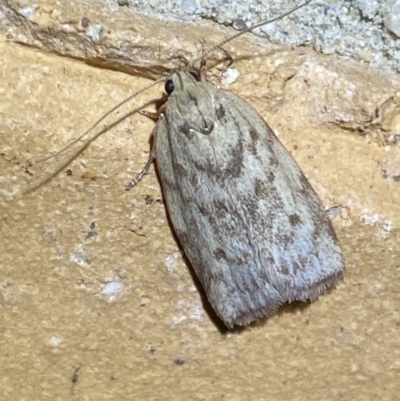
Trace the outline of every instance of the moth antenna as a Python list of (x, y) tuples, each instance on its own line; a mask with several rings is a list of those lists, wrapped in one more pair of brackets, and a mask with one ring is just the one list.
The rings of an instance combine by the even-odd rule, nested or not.
[[(251, 32), (255, 29), (268, 24), (272, 23), (281, 19), (293, 13), (299, 9), (304, 7), (309, 4), (312, 0), (308, 0), (285, 13), (279, 16), (266, 21), (264, 21), (246, 29), (226, 39), (217, 45), (213, 46), (207, 53), (208, 54), (213, 52), (218, 48), (223, 46), (233, 40), (247, 33)], [(203, 56), (194, 60), (193, 64), (202, 59)]]
[[(80, 147), (80, 149), (76, 152), (51, 174), (32, 188), (28, 188), (27, 190), (23, 192), (23, 196), (34, 192), (51, 181), (53, 179), (64, 169), (81, 154), (99, 137), (112, 128), (118, 124), (128, 116), (123, 116), (119, 119), (111, 124), (105, 127), (86, 143)], [(137, 108), (132, 111), (127, 115), (129, 116), (139, 112), (142, 108), (146, 107), (152, 103), (152, 100)], [(157, 82), (150, 85), (135, 94), (136, 95), (153, 86), (162, 81), (158, 80)], [(117, 108), (116, 106), (111, 110), (101, 117), (103, 119), (113, 111)], [(126, 99), (117, 106), (120, 106), (125, 103), (130, 99), (132, 99), (133, 95)], [(94, 125), (88, 130), (84, 133), (87, 134), (91, 130), (98, 124), (100, 120)], [(77, 139), (73, 142), (76, 143)], [(66, 150), (65, 147), (62, 151)], [(83, 136), (81, 134), (80, 138)], [(60, 151), (58, 154), (62, 153)]]
[[(56, 157), (63, 153), (83, 138), (85, 137), (106, 118), (115, 111), (135, 97), (142, 93), (161, 82), (165, 80), (165, 78), (161, 78), (156, 81), (148, 85), (136, 92), (131, 95), (113, 107), (105, 113), (88, 129), (84, 133), (60, 150), (54, 154), (36, 161), (33, 163), (40, 163)], [(65, 165), (63, 165), (63, 168), (67, 166), (71, 162), (80, 154), (87, 148), (84, 145), (79, 152), (69, 160), (71, 160)], [(107, 127), (101, 131), (100, 135), (98, 133), (91, 141), (90, 139), (89, 144), (93, 142), (94, 139), (96, 139), (103, 133), (107, 131)], [(57, 172), (54, 176), (58, 174), (60, 170), (57, 170)], [(137, 112), (140, 108), (136, 110)], [(50, 180), (54, 178), (53, 176)]]

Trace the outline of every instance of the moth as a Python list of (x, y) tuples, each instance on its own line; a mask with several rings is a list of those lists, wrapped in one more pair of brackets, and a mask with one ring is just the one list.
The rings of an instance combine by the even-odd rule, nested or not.
[(287, 302), (313, 300), (342, 279), (345, 271), (343, 256), (331, 222), (318, 197), (297, 164), (262, 117), (247, 103), (235, 94), (218, 88), (206, 80), (206, 56), (204, 52), (200, 68), (190, 68), (176, 72), (164, 84), (169, 98), (156, 115), (158, 120), (154, 129), (151, 155), (142, 172), (128, 185), (128, 189), (136, 185), (144, 176), (152, 162), (156, 164), (168, 213), (174, 230), (186, 256), (204, 289), (209, 302), (216, 314), (228, 328), (247, 325), (252, 322), (273, 315), (281, 305)]
[(331, 222), (319, 199), (297, 164), (259, 114), (247, 103), (235, 94), (217, 88), (206, 80), (205, 69), (178, 71), (164, 84), (169, 97), (163, 108), (153, 133), (154, 139), (153, 152), (170, 220), (185, 254), (203, 287), (212, 308), (228, 328), (246, 325), (265, 316), (269, 317), (285, 302), (313, 300), (330, 287), (338, 283), (344, 272), (343, 256)]

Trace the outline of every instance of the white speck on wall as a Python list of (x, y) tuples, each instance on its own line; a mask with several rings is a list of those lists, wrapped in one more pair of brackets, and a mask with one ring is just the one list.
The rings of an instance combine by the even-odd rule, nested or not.
[(382, 228), (384, 231), (391, 232), (393, 229), (393, 223), (394, 222), (390, 221), (387, 220), (383, 223)]
[(101, 291), (101, 293), (107, 295), (108, 297), (112, 297), (122, 291), (122, 285), (120, 282), (112, 281), (113, 282), (106, 283), (103, 287)]
[(184, 321), (186, 320), (186, 317), (182, 314), (181, 313), (173, 317), (172, 322), (171, 320), (170, 328), (174, 328), (179, 325)]
[(87, 267), (88, 265), (86, 252), (83, 250), (79, 250), (77, 251), (71, 255), (70, 260), (76, 263), (80, 266), (83, 267)]
[(192, 320), (198, 321), (202, 320), (205, 312), (202, 304), (199, 298), (194, 301), (190, 302), (186, 299), (181, 299), (177, 302), (176, 307), (177, 313), (172, 320), (170, 327), (173, 328), (179, 325), (183, 322), (187, 320)]
[(191, 305), (190, 308), (190, 318), (196, 320), (202, 320), (202, 319), (204, 315), (204, 309), (202, 304), (196, 302), (196, 303)]
[[(14, 199), (15, 196), (20, 194), (21, 192), (21, 190), (19, 186), (13, 186), (11, 189), (11, 191), (4, 189), (0, 189), (0, 194), (4, 196), (7, 200), (11, 200)], [(3, 180), (2, 176), (1, 178), (0, 176), (0, 182), (4, 181)], [(5, 179), (4, 180), (5, 182)]]
[(331, 208), (327, 211), (329, 216), (330, 217), (332, 221), (333, 220), (339, 216), (340, 216), (341, 212), (341, 208), (340, 206), (336, 206)]
[(178, 263), (177, 262), (180, 255), (180, 252), (177, 251), (167, 256), (165, 260), (165, 264), (167, 268), (168, 272), (172, 272), (176, 270), (178, 265)]
[(63, 341), (64, 340), (60, 337), (54, 336), (52, 336), (49, 341), (49, 345), (53, 347), (59, 347)]
[(101, 38), (103, 31), (103, 27), (100, 25), (90, 25), (86, 30), (85, 32), (88, 37), (92, 40), (95, 41), (99, 41)]
[(43, 68), (42, 66), (42, 71), (43, 75), (47, 76), (47, 74), (48, 76), (50, 72), (50, 68), (46, 66), (44, 66)]
[(224, 85), (229, 85), (233, 83), (237, 80), (240, 75), (240, 73), (237, 69), (233, 68), (229, 68), (222, 74), (221, 81)]
[(382, 284), (378, 283), (375, 284), (370, 287), (370, 292), (374, 294), (375, 294), (379, 293), (382, 289)]
[(398, 134), (392, 134), (387, 137), (387, 141), (392, 143), (396, 143), (400, 142), (400, 135)]
[(381, 230), (380, 231), (380, 237), (385, 240), (385, 239), (389, 238), (390, 234), (394, 227), (393, 222), (386, 220), (380, 225), (379, 226)]
[(135, 35), (130, 38), (130, 43), (135, 44), (140, 42), (143, 40), (143, 36), (140, 33)]
[(364, 214), (360, 216), (360, 221), (362, 225), (370, 226), (374, 226), (379, 222), (380, 218), (381, 217), (377, 214), (371, 214), (373, 215), (366, 214)]
[(35, 10), (31, 7), (24, 7), (19, 10), (19, 14), (28, 19), (29, 19), (33, 18), (35, 14)]

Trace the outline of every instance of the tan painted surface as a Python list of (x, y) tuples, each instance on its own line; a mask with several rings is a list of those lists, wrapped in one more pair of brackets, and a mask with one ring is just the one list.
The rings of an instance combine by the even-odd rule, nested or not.
[[(165, 59), (181, 50), (186, 57), (199, 50), (198, 39), (204, 37), (213, 44), (223, 37), (222, 29), (142, 19), (122, 8), (114, 14), (70, 1), (69, 7), (48, 1), (38, 1), (34, 22), (22, 24), (18, 12), (22, 2), (9, 2), (9, 22), (1, 27), (0, 62), (0, 399), (15, 400), (337, 400), (395, 400), (400, 390), (400, 257), (400, 181), (400, 147), (384, 139), (400, 132), (399, 103), (400, 84), (398, 77), (384, 77), (350, 61), (316, 54), (309, 50), (275, 47), (251, 37), (226, 45), (241, 76), (229, 87), (253, 105), (267, 120), (301, 166), (327, 207), (341, 206), (340, 215), (334, 222), (348, 264), (345, 282), (310, 305), (285, 306), (276, 317), (240, 331), (223, 334), (207, 312), (169, 226), (154, 169), (129, 193), (123, 187), (143, 167), (149, 152), (149, 137), (154, 123), (139, 115), (130, 116), (101, 137), (69, 166), (72, 176), (63, 171), (56, 178), (28, 196), (21, 193), (47, 177), (65, 160), (61, 157), (31, 166), (34, 161), (62, 148), (92, 125), (100, 115), (128, 95), (150, 83), (145, 77), (156, 77), (180, 62)], [(105, 29), (101, 44), (88, 41), (80, 22), (84, 15)], [(118, 118), (162, 93), (161, 84), (136, 98), (114, 118)], [(120, 33), (142, 33), (146, 57), (137, 49), (120, 50), (133, 39)], [(122, 291), (110, 298), (102, 292), (105, 284), (113, 281), (122, 284)], [(224, 68), (211, 70), (217, 82)], [(87, 54), (91, 62), (82, 62)]]

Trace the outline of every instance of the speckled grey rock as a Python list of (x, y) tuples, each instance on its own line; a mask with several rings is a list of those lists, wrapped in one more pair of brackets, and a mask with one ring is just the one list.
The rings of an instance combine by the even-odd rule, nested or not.
[[(325, 54), (335, 53), (357, 59), (385, 72), (400, 72), (400, 0), (329, 0), (321, 1), (315, 0), (302, 9), (278, 22), (256, 30), (257, 34), (268, 37), (271, 41), (282, 43), (298, 45), (311, 45), (319, 51)], [(236, 29), (242, 29), (245, 25), (250, 26), (264, 20), (280, 14), (301, 3), (300, 1), (271, 0), (244, 0), (240, 1), (212, 0), (128, 0), (129, 7), (147, 14), (157, 15), (162, 18), (170, 18), (190, 20), (212, 19), (221, 24), (231, 25)]]

